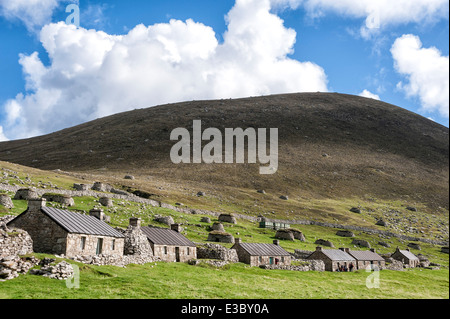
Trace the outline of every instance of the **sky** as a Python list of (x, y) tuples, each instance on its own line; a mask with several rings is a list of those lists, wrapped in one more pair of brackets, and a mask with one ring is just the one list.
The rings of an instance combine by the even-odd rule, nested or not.
[(402, 107), (443, 125), (449, 127), (449, 0), (194, 0), (110, 1), (78, 0), (0, 0), (0, 141), (19, 139), (42, 135), (116, 113), (163, 104), (194, 100), (233, 98), (300, 92), (335, 92), (357, 95), (380, 100)]

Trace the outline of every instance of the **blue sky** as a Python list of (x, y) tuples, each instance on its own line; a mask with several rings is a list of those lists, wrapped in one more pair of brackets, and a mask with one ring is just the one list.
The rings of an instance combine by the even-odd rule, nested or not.
[[(25, 1), (0, 0), (0, 140), (23, 138), (47, 133), (121, 111), (186, 100), (237, 97), (308, 91), (326, 91), (368, 96), (403, 107), (444, 125), (449, 126), (448, 105), (448, 77), (449, 35), (448, 0), (399, 0), (395, 2), (383, 0), (362, 0), (354, 4), (346, 0), (279, 0), (107, 1), (77, 1), (80, 11), (80, 27), (67, 26), (65, 7), (74, 1), (55, 0)], [(372, 3), (377, 3), (380, 7), (374, 11)]]

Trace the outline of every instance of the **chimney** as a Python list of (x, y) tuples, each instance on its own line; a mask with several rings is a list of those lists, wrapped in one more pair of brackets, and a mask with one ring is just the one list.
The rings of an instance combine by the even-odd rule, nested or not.
[(35, 210), (39, 210), (44, 207), (46, 207), (46, 200), (45, 198), (41, 198), (39, 199), (29, 199), (28, 202), (28, 210), (30, 211)]
[(344, 250), (347, 254), (348, 253), (350, 252), (350, 248), (344, 248)]
[(371, 248), (370, 251), (374, 253), (376, 253), (376, 249), (375, 248)]
[(94, 209), (96, 208), (89, 210), (89, 215), (94, 217), (102, 221), (106, 220), (105, 219), (105, 215), (102, 209)]
[(322, 251), (322, 247), (321, 246), (317, 246), (316, 249), (316, 251)]
[(241, 244), (242, 242), (241, 238), (235, 238), (235, 244)]
[(409, 247), (405, 249), (408, 251), (410, 251)]
[(345, 248), (339, 248), (339, 250), (344, 251), (345, 251)]
[(172, 230), (177, 232), (180, 233), (181, 233), (182, 229), (181, 225), (179, 224), (171, 224), (171, 226), (170, 226)]
[(279, 246), (279, 240), (273, 240), (273, 244)]
[(141, 219), (139, 218), (133, 217), (129, 219), (129, 226), (136, 227), (140, 227), (141, 225)]

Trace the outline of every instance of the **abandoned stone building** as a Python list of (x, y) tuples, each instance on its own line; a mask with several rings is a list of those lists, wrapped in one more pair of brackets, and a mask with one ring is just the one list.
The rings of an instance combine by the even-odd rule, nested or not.
[(400, 261), (405, 265), (409, 266), (411, 268), (417, 267), (420, 263), (420, 262), (419, 258), (412, 253), (408, 248), (405, 250), (401, 250), (397, 247), (395, 252), (391, 255), (391, 258)]
[(80, 214), (75, 212), (46, 207), (46, 199), (34, 199), (28, 201), (28, 206), (27, 210), (9, 222), (7, 226), (22, 229), (27, 231), (33, 240), (33, 251), (38, 253), (63, 254), (69, 257), (80, 256), (90, 256), (103, 254), (123, 256), (124, 235), (101, 220), (93, 216)]
[(291, 263), (291, 255), (280, 246), (278, 240), (274, 240), (274, 244), (252, 243), (242, 243), (241, 238), (236, 238), (235, 243), (231, 248), (236, 250), (239, 260), (239, 261), (250, 265), (250, 266), (273, 265), (282, 265), (289, 266)]
[(197, 253), (195, 244), (181, 234), (181, 228), (179, 224), (172, 224), (170, 229), (166, 228), (160, 228), (144, 226), (140, 230), (146, 235), (150, 243), (154, 256), (160, 257), (162, 261), (171, 262), (185, 262), (191, 259), (197, 259)]
[(356, 260), (356, 269), (367, 269), (368, 265), (372, 267), (372, 270), (376, 266), (379, 270), (384, 269), (386, 265), (384, 258), (377, 254), (374, 249), (361, 251), (353, 250), (348, 249), (350, 248), (339, 248), (343, 250), (351, 256)]
[(351, 256), (346, 252), (338, 249), (324, 249), (320, 246), (306, 259), (311, 260), (322, 260), (325, 264), (325, 270), (334, 272), (338, 270), (342, 266), (350, 267), (350, 264), (353, 264), (356, 268), (356, 259)]

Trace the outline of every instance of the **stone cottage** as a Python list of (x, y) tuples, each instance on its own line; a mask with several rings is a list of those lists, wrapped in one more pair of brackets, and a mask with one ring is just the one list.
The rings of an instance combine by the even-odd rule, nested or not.
[(273, 265), (282, 265), (289, 266), (291, 263), (291, 255), (280, 246), (278, 240), (274, 240), (274, 244), (254, 243), (242, 243), (241, 238), (236, 238), (235, 243), (231, 248), (236, 250), (239, 260), (239, 261), (250, 265), (250, 266)]
[(356, 269), (367, 269), (368, 266), (371, 266), (372, 270), (376, 266), (379, 270), (384, 269), (386, 265), (384, 258), (377, 254), (374, 249), (363, 251), (351, 250), (348, 248), (339, 248), (344, 251), (354, 258), (355, 258), (356, 262)]
[(123, 256), (124, 235), (104, 222), (92, 216), (80, 214), (75, 212), (46, 207), (46, 199), (34, 199), (28, 201), (28, 209), (7, 224), (8, 227), (14, 227), (25, 230), (29, 233), (33, 241), (33, 250), (38, 253), (63, 254), (69, 257), (79, 256), (108, 255)]
[(334, 272), (338, 270), (342, 266), (349, 268), (352, 263), (356, 268), (356, 259), (351, 256), (346, 252), (341, 250), (335, 249), (324, 249), (320, 246), (306, 259), (311, 260), (322, 260), (325, 264), (325, 270)]
[(154, 256), (160, 257), (162, 261), (171, 262), (185, 262), (191, 259), (197, 259), (197, 253), (195, 244), (181, 234), (181, 228), (179, 224), (172, 224), (170, 229), (166, 228), (160, 228), (145, 226), (141, 227), (141, 231), (146, 235), (148, 240), (150, 243)]
[(417, 267), (420, 263), (420, 262), (419, 258), (412, 253), (410, 251), (408, 247), (406, 250), (401, 250), (397, 247), (396, 251), (391, 255), (392, 258), (396, 260), (400, 261), (405, 265), (409, 266), (411, 268)]

